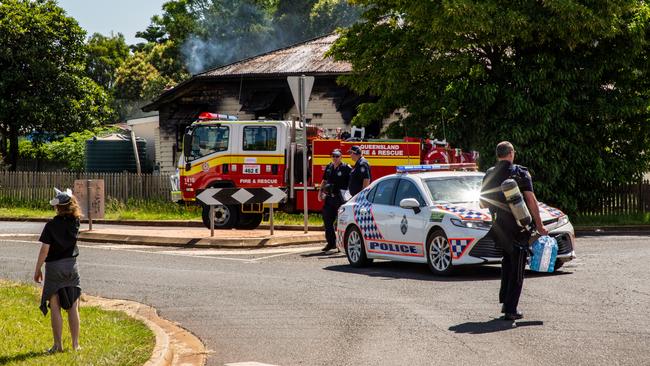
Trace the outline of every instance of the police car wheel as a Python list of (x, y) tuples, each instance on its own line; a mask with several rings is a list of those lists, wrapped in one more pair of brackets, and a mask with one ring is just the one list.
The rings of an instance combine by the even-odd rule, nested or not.
[(435, 230), (428, 238), (426, 248), (427, 258), (427, 262), (431, 271), (438, 275), (447, 275), (451, 273), (452, 267), (451, 249), (445, 233), (441, 230)]
[[(232, 228), (238, 221), (238, 207), (234, 206), (217, 205), (215, 208), (214, 223), (214, 227), (221, 229)], [(206, 228), (210, 228), (210, 207), (204, 204), (202, 211), (202, 219), (203, 223)]]
[(366, 265), (372, 262), (372, 260), (368, 259), (366, 254), (365, 249), (363, 238), (359, 230), (355, 226), (346, 232), (344, 240), (346, 250), (346, 254), (349, 262), (353, 267), (361, 267)]

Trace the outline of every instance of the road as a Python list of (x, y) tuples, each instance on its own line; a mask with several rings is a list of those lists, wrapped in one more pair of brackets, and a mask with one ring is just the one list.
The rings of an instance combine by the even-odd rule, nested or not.
[[(642, 236), (599, 236), (578, 238), (577, 249), (578, 259), (566, 265), (556, 275), (541, 275), (528, 272), (520, 305), (526, 316), (515, 328), (498, 318), (499, 266), (465, 267), (450, 278), (433, 277), (425, 266), (390, 262), (378, 262), (365, 269), (352, 269), (342, 254), (320, 255), (318, 246), (251, 250), (185, 249), (82, 243), (79, 260), (84, 291), (93, 295), (134, 300), (156, 306), (161, 316), (175, 321), (199, 336), (211, 351), (207, 365), (220, 365), (250, 361), (274, 365), (461, 365), (473, 364), (590, 365), (650, 365), (650, 318), (647, 313), (650, 302), (650, 274), (646, 261), (650, 256), (650, 238)], [(29, 237), (9, 238), (8, 233), (37, 233), (42, 224), (3, 223), (0, 232), (0, 278), (30, 282), (39, 244)]]

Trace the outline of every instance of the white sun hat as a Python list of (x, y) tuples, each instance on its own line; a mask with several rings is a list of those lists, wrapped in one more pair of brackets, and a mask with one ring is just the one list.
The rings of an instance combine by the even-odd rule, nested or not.
[(72, 196), (73, 198), (72, 192), (69, 188), (64, 191), (59, 190), (55, 186), (54, 190), (56, 195), (55, 196), (49, 203), (53, 206), (62, 205), (66, 205), (70, 203)]

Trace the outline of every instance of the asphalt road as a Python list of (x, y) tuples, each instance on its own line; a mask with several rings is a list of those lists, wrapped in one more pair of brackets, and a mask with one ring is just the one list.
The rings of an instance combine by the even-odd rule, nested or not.
[[(209, 366), (251, 361), (275, 365), (437, 365), (498, 364), (563, 365), (650, 365), (650, 318), (647, 313), (650, 302), (650, 272), (646, 261), (650, 256), (650, 238), (643, 236), (600, 236), (578, 238), (577, 258), (555, 275), (541, 275), (528, 272), (520, 305), (526, 316), (513, 329), (511, 323), (500, 320), (497, 301), (499, 266), (465, 267), (450, 278), (433, 277), (425, 265), (379, 262), (365, 269), (352, 269), (341, 254), (318, 255), (319, 246), (254, 250), (199, 250), (82, 243), (79, 260), (84, 291), (93, 295), (134, 300), (155, 306), (163, 317), (176, 321), (199, 336), (213, 352), (208, 359)], [(43, 224), (0, 223), (0, 278), (30, 282), (39, 244), (29, 237), (8, 238), (7, 233), (37, 233)]]

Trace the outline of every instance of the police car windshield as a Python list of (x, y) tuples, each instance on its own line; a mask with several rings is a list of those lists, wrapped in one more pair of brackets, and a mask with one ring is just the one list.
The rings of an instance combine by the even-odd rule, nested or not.
[(457, 177), (449, 177), (429, 179), (424, 181), (429, 190), (432, 200), (437, 203), (456, 203), (477, 202), (479, 199), (482, 180), (482, 176), (461, 176)]

